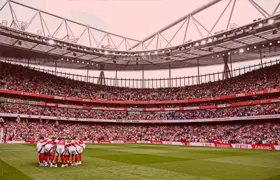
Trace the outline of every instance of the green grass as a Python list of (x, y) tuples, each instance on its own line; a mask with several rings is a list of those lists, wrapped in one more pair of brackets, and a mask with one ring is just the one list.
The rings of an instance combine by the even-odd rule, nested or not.
[(51, 179), (60, 180), (76, 180), (93, 179), (97, 180), (101, 179), (126, 180), (147, 180), (151, 179), (156, 180), (165, 180), (169, 179), (176, 180), (233, 180), (280, 180), (280, 152), (275, 151), (257, 150), (235, 149), (200, 147), (173, 146), (163, 145), (115, 144), (106, 144), (102, 145), (95, 144), (87, 146), (83, 156), (83, 164), (76, 167), (59, 168), (41, 167), (38, 166), (37, 154), (34, 145), (0, 145), (0, 180), (28, 180), (32, 179), (41, 180), (47, 180)]

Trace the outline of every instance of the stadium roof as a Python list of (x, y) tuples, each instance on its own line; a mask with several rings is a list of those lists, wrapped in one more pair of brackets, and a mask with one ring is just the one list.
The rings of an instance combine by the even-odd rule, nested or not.
[[(226, 53), (231, 55), (231, 62), (237, 62), (258, 59), (262, 56), (270, 57), (280, 55), (279, 46), (279, 38), (280, 34), (278, 28), (280, 23), (280, 19), (278, 14), (279, 2), (272, 13), (268, 14), (263, 8), (253, 0), (248, 1), (263, 15), (263, 19), (257, 19), (252, 23), (239, 27), (230, 24), (231, 15), (227, 21), (225, 30), (216, 33), (212, 32), (215, 26), (223, 16), (225, 11), (230, 10), (232, 14), (238, 1), (234, 0), (228, 0), (224, 9), (211, 30), (207, 29), (193, 16), (202, 11), (221, 2), (220, 0), (214, 0), (192, 12), (168, 26), (155, 33), (141, 41), (121, 36), (79, 24), (85, 28), (80, 38), (85, 34), (89, 35), (89, 41), (93, 41), (95, 31), (99, 33), (104, 33), (103, 38), (95, 44), (85, 45), (78, 42), (79, 38), (75, 40), (69, 32), (72, 31), (69, 24), (76, 22), (56, 16), (53, 17), (64, 20), (53, 34), (48, 33), (48, 25), (44, 19), (44, 14), (50, 15), (50, 14), (13, 1), (7, 1), (0, 9), (0, 13), (8, 6), (12, 15), (11, 25), (3, 20), (0, 29), (0, 37), (1, 57), (21, 58), (21, 61), (26, 62), (29, 58), (29, 63), (33, 63), (42, 65), (84, 69), (125, 70), (146, 70), (176, 68), (206, 66), (220, 64), (224, 63), (223, 57)], [(184, 25), (184, 33), (187, 33), (190, 22), (200, 26), (206, 31), (207, 35), (194, 41), (189, 41), (185, 42), (185, 36), (181, 37), (182, 43), (172, 46), (172, 41)], [(20, 21), (16, 17), (16, 13), (13, 8), (13, 4), (27, 8), (31, 8), (36, 14), (32, 17), (27, 24)], [(28, 27), (37, 16), (41, 18), (41, 23), (43, 34), (27, 31)], [(167, 30), (175, 26), (180, 25), (177, 31), (170, 39), (166, 39), (162, 34)], [(125, 49), (118, 48), (116, 45), (107, 46), (113, 44), (113, 37), (117, 37), (122, 39), (121, 44), (126, 45)], [(63, 25), (69, 30), (63, 38), (56, 37)], [(167, 45), (163, 48), (158, 46), (160, 41), (162, 45), (162, 39), (165, 39)], [(149, 50), (149, 46), (154, 43), (157, 46)], [(197, 28), (197, 31), (202, 34), (201, 29)]]

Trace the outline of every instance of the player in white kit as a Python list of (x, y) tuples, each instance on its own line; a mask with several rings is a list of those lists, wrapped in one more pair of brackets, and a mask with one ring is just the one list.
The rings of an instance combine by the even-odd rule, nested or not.
[(57, 145), (56, 150), (56, 154), (55, 161), (57, 166), (59, 155), (61, 160), (62, 166), (60, 167), (64, 167), (69, 165), (65, 163), (65, 150), (66, 140), (65, 142), (64, 138), (61, 137), (57, 140), (56, 141)]
[(66, 160), (67, 165), (68, 164), (68, 160), (71, 156), (71, 164), (72, 166), (76, 166), (75, 159), (75, 155), (77, 154), (77, 150), (76, 149), (74, 140), (68, 140), (66, 143), (66, 151), (65, 151), (66, 153), (68, 158)]
[(54, 136), (45, 146), (45, 161), (48, 163), (49, 160), (50, 167), (57, 167), (57, 164), (53, 163), (54, 159), (54, 154), (56, 150), (56, 144)]
[(46, 138), (46, 140), (42, 135), (39, 139), (39, 141), (38, 141), (36, 146), (36, 150), (38, 153), (39, 164), (40, 166), (44, 166), (46, 165), (45, 160), (45, 146), (50, 140)]
[(82, 164), (82, 154), (85, 149), (85, 144), (82, 140), (81, 138), (80, 140), (76, 141), (76, 146), (78, 151), (78, 155), (76, 156), (76, 160), (77, 164)]

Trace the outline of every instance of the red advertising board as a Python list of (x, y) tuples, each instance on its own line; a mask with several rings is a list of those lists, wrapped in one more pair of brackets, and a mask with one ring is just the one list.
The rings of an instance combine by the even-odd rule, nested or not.
[(137, 143), (137, 141), (135, 140), (124, 140), (124, 143)]
[(275, 150), (275, 147), (272, 145), (257, 144), (251, 146), (255, 149), (262, 149), (271, 150)]
[(98, 140), (99, 145), (100, 144), (105, 143), (105, 144), (110, 143), (112, 142), (109, 140)]
[(221, 147), (228, 148), (232, 148), (232, 145), (231, 144), (221, 143), (214, 143), (215, 145), (215, 147)]
[(151, 144), (163, 144), (162, 141), (157, 141), (151, 140)]

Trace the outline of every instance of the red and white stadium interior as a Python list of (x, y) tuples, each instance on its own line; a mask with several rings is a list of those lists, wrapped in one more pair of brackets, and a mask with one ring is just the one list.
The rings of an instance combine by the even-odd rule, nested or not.
[[(221, 0), (215, 0), (209, 3), (141, 41), (121, 36), (77, 23), (84, 28), (83, 34), (74, 36), (72, 30), (65, 32), (65, 36), (55, 36), (63, 33), (63, 28), (59, 26), (54, 33), (49, 32), (48, 24), (44, 18), (45, 14), (51, 16), (51, 14), (11, 0), (2, 5), (0, 12), (9, 7), (11, 17), (5, 16), (0, 17), (1, 22), (0, 27), (0, 116), (4, 122), (0, 123), (2, 128), (1, 137), (2, 142), (36, 142), (41, 135), (68, 136), (79, 136), (86, 142), (143, 142), (150, 143), (219, 146), (253, 148), (257, 147), (280, 150), (280, 62), (279, 58), (280, 52), (280, 17), (276, 8), (274, 14), (268, 14), (257, 8), (264, 16), (241, 26), (230, 26), (230, 17), (225, 30), (216, 33), (209, 31), (208, 35), (196, 40), (186, 41), (184, 36), (179, 44), (172, 43), (173, 38), (166, 40), (161, 34), (181, 22), (186, 28), (179, 28), (187, 33), (187, 23), (190, 19), (203, 27), (195, 17), (196, 14), (218, 4)], [(39, 12), (35, 15), (42, 18), (37, 30), (28, 31), (32, 20), (21, 20), (16, 14), (15, 6), (30, 9), (35, 12)], [(192, 76), (182, 74), (178, 77), (171, 76), (173, 72), (180, 68), (197, 68), (197, 74)], [(169, 73), (167, 78), (156, 79), (144, 76), (147, 71), (158, 73), (161, 69)], [(136, 71), (143, 76), (137, 79), (117, 77), (119, 72), (125, 72), (129, 75), (129, 71)], [(223, 71), (218, 73), (203, 73), (203, 67), (214, 67), (218, 65), (223, 65)], [(249, 65), (235, 69), (231, 67), (236, 63), (253, 61), (257, 61), (257, 65)], [(68, 30), (75, 21), (52, 15), (63, 22)], [(100, 42), (94, 43), (94, 33), (103, 33), (105, 39), (100, 38)], [(113, 44), (114, 37), (123, 39), (123, 45)], [(80, 43), (79, 38), (88, 36), (87, 44)], [(90, 76), (89, 71), (95, 71), (99, 73), (98, 77)], [(115, 77), (106, 77), (106, 72), (115, 72)], [(74, 70), (85, 71), (84, 75), (75, 74)], [(159, 41), (164, 44), (164, 38), (167, 45), (159, 48)], [(60, 68), (68, 69), (68, 72), (60, 72)], [(149, 47), (152, 40), (156, 47)], [(229, 4), (229, 12), (235, 10)], [(266, 57), (273, 60), (265, 61)]]

